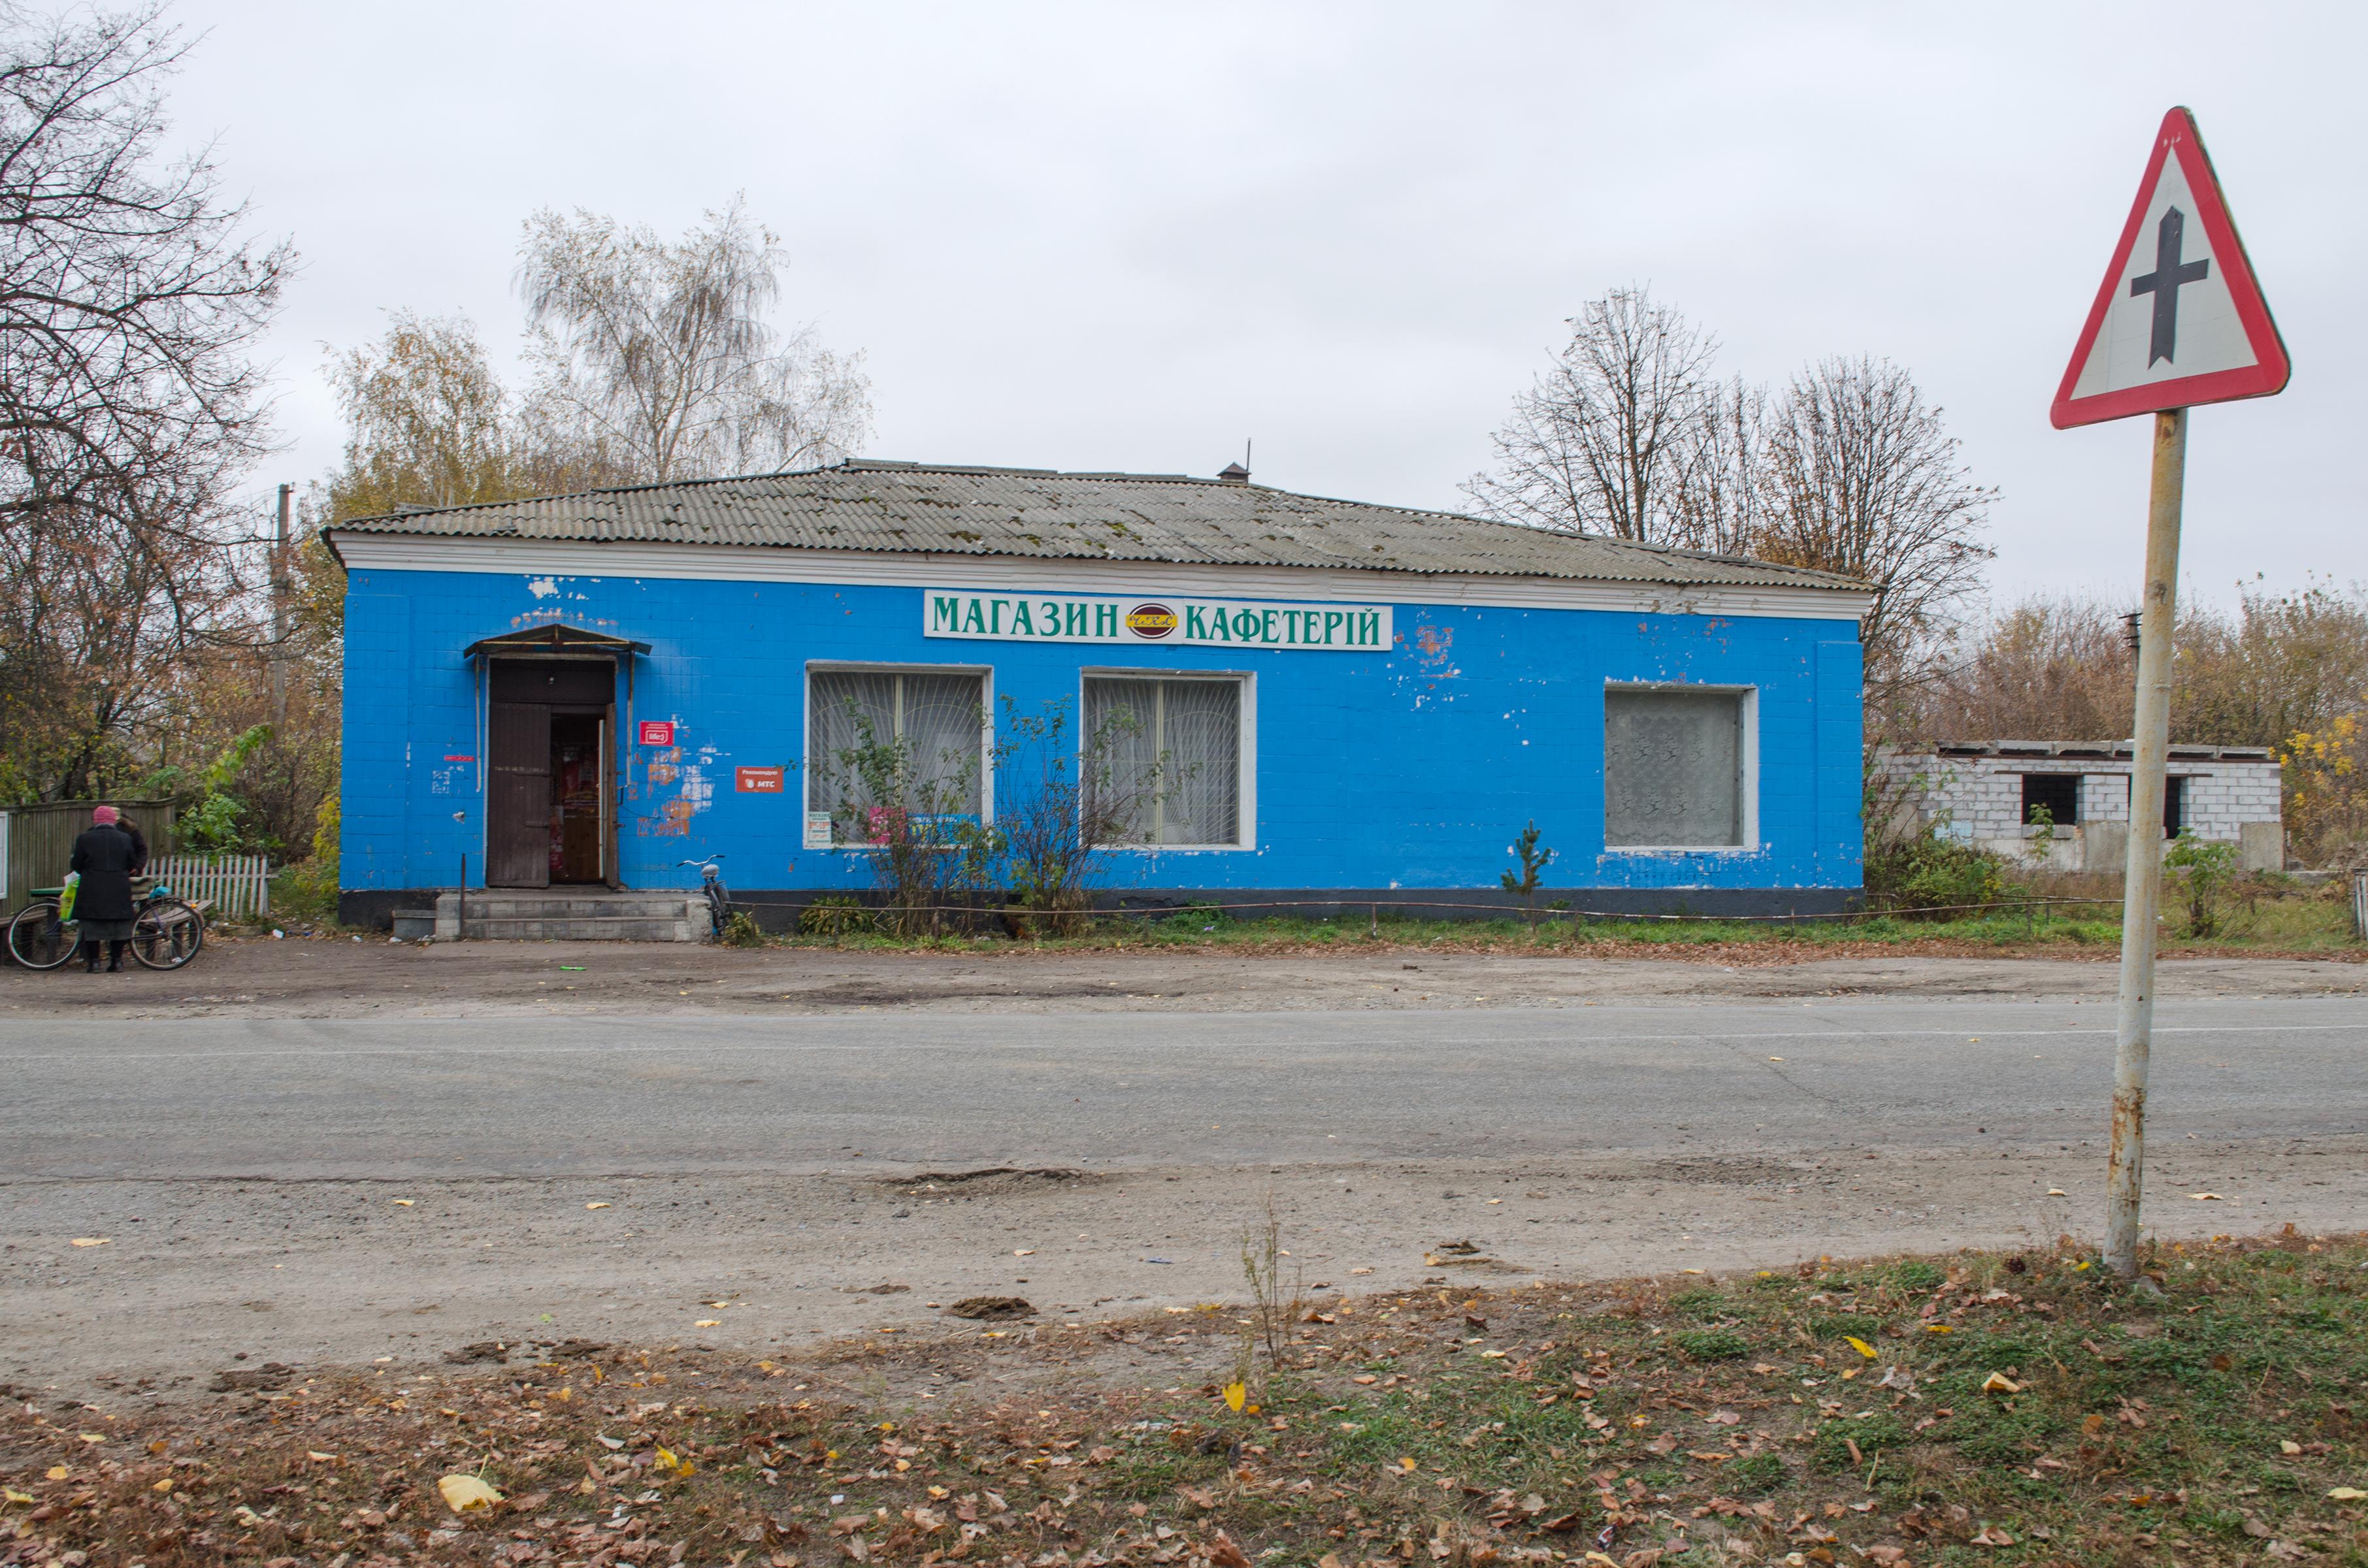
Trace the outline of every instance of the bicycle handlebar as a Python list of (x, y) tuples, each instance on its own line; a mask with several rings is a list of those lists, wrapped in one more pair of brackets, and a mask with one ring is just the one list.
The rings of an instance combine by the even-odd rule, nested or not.
[(677, 867), (703, 867), (709, 864), (718, 863), (726, 857), (723, 853), (702, 858), (686, 859), (677, 863)]

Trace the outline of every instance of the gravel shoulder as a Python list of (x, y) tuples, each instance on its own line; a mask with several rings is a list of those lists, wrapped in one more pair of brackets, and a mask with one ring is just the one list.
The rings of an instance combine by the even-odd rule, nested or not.
[[(1821, 1257), (2049, 1246), (2063, 1233), (2087, 1233), (2103, 1207), (2100, 1147), (2057, 1150), (1763, 1151), (1726, 1155), (1409, 1161), (1325, 1166), (1174, 1167), (932, 1181), (930, 1174), (370, 1181), (17, 1181), (6, 1185), (12, 1235), (0, 1252), (0, 1379), (73, 1392), (132, 1384), (157, 1397), (194, 1397), (237, 1366), (429, 1366), (484, 1341), (582, 1339), (762, 1355), (885, 1333), (919, 1339), (959, 1326), (940, 1310), (968, 1296), (1020, 1295), (1057, 1324), (1244, 1299), (1240, 1245), (1272, 1198), (1282, 1240), (1310, 1283), (1347, 1293), (1414, 1289), (1431, 1279), (1463, 1287), (1789, 1267)], [(2286, 1140), (2167, 1143), (2150, 1163), (2149, 1233), (2169, 1240), (2275, 1229), (2337, 1230), (2368, 1210), (2368, 1136), (2294, 1148)]]
[[(472, 943), (418, 946), (366, 941), (218, 939), (192, 967), (177, 973), (85, 974), (76, 967), (43, 974), (0, 965), (0, 1021), (14, 1016), (151, 1018), (232, 1014), (264, 1018), (670, 1014), (709, 1011), (802, 1014), (872, 1010), (972, 1013), (1436, 1009), (1781, 997), (2112, 997), (2119, 978), (2112, 951), (2093, 959), (1884, 956), (1804, 957), (1772, 944), (1650, 958), (1474, 952), (1362, 946), (1336, 952), (1235, 953), (1212, 950), (907, 952), (607, 943)], [(2168, 997), (2357, 995), (2368, 985), (2368, 965), (2331, 960), (2193, 958), (2162, 961), (2158, 994)]]

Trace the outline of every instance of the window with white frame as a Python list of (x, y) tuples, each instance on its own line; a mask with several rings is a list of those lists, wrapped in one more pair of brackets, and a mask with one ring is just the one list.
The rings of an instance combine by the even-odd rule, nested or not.
[(807, 804), (810, 845), (864, 841), (869, 835), (858, 831), (829, 834), (830, 822), (893, 802), (874, 800), (879, 778), (867, 778), (860, 760), (867, 756), (910, 789), (909, 805), (942, 814), (982, 815), (985, 761), (985, 676), (974, 671), (910, 670), (813, 671), (808, 677)]
[(1244, 682), (1238, 677), (1164, 678), (1131, 676), (1097, 676), (1085, 679), (1086, 778), (1105, 840), (1119, 845), (1231, 847), (1243, 844)]
[(1750, 816), (1748, 766), (1748, 692), (1613, 686), (1605, 696), (1605, 844), (1611, 848), (1740, 847), (1745, 845)]

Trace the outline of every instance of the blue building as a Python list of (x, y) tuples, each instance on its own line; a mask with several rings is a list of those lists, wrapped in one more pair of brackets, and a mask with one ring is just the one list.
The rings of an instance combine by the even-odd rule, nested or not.
[(871, 888), (864, 785), (847, 759), (864, 739), (916, 756), (942, 811), (989, 820), (1026, 782), (991, 762), (1010, 714), (1065, 710), (1071, 737), (1096, 735), (1096, 774), (1120, 811), (1100, 879), (1105, 894), (1145, 901), (1496, 902), (1511, 840), (1532, 820), (1554, 852), (1548, 892), (1583, 909), (1817, 912), (1846, 906), (1861, 888), (1861, 585), (1827, 574), (1727, 557), (1292, 494), (1252, 484), (1238, 467), (1212, 479), (851, 462), (801, 473), (646, 486), (351, 521), (324, 535), (347, 569), (341, 865), (345, 918), (374, 922), (461, 883), (510, 889), (695, 888), (685, 860), (722, 851), (735, 892), (785, 912), (816, 894)]

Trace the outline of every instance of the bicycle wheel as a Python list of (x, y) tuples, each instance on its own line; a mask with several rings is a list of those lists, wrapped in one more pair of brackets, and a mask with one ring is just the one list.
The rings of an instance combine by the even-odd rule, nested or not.
[(145, 903), (136, 919), (131, 950), (136, 961), (148, 969), (169, 971), (184, 966), (198, 954), (203, 940), (203, 920), (197, 910), (176, 899), (160, 899)]
[(706, 891), (710, 910), (712, 929), (714, 938), (720, 942), (723, 937), (730, 910), (728, 892), (720, 879), (708, 883)]
[(10, 922), (7, 932), (8, 950), (17, 962), (33, 970), (51, 970), (63, 965), (74, 956), (80, 944), (79, 922), (58, 920), (60, 906), (55, 902), (44, 900), (27, 904)]

